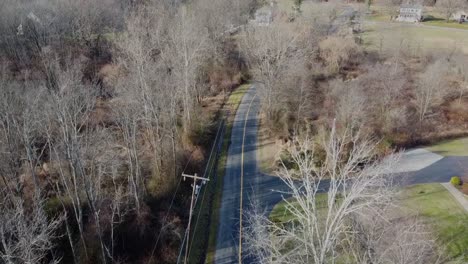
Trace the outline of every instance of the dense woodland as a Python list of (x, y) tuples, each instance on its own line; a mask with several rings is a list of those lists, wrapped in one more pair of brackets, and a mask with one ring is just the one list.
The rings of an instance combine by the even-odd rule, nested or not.
[[(166, 213), (183, 169), (200, 171), (214, 133), (217, 109), (206, 109), (206, 98), (219, 95), (224, 96), (241, 83), (248, 80), (255, 83), (262, 102), (262, 124), (269, 128), (272, 136), (289, 142), (298, 137), (318, 135), (324, 129), (359, 132), (380, 139), (373, 157), (386, 154), (396, 147), (403, 147), (468, 133), (468, 59), (456, 50), (428, 54), (410, 45), (403, 45), (390, 54), (366, 51), (352, 28), (361, 22), (364, 8), (343, 20), (339, 3), (326, 5), (320, 17), (308, 18), (297, 12), (292, 14), (277, 13), (274, 24), (261, 28), (248, 25), (256, 8), (265, 3), (253, 0), (193, 0), (189, 1), (101, 0), (3, 0), (0, 7), (0, 257), (4, 263), (175, 263), (187, 219), (190, 191), (176, 196), (173, 211)], [(316, 158), (326, 157), (327, 148), (322, 146)], [(191, 184), (183, 183), (181, 188), (189, 190)], [(426, 254), (430, 247), (421, 249)]]
[[(174, 263), (187, 218), (189, 199), (181, 191), (175, 199), (172, 212), (167, 212), (172, 195), (183, 169), (200, 171), (205, 153), (214, 132), (216, 109), (207, 111), (202, 108), (205, 97), (228, 93), (244, 79), (243, 67), (234, 43), (225, 32), (231, 27), (245, 22), (255, 4), (249, 1), (216, 1), (195, 1), (184, 3), (176, 1), (132, 1), (116, 0), (94, 1), (41, 1), (13, 1), (2, 1), (0, 31), (1, 92), (0, 167), (1, 183), (0, 250), (2, 263), (136, 263)], [(190, 184), (182, 183), (182, 190), (190, 188)]]

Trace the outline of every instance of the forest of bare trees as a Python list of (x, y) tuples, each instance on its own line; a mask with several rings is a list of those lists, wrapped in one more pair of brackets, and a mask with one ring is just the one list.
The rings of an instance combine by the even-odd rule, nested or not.
[(212, 113), (204, 111), (201, 106), (205, 97), (228, 92), (242, 81), (242, 64), (235, 60), (236, 48), (226, 31), (245, 22), (255, 3), (251, 1), (192, 1), (185, 3), (177, 1), (127, 1), (121, 0), (87, 1), (24, 0), (1, 2), (0, 45), (1, 65), (0, 98), (0, 160), (1, 190), (0, 259), (5, 263), (174, 263), (186, 219), (187, 196), (178, 194), (172, 212), (167, 212), (168, 200), (180, 178), (182, 168), (202, 166), (201, 160), (190, 163), (190, 154), (208, 146), (214, 122)]

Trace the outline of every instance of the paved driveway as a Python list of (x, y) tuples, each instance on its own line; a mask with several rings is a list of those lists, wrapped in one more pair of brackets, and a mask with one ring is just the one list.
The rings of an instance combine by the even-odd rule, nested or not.
[(441, 183), (450, 181), (450, 178), (454, 176), (461, 176), (465, 174), (468, 164), (468, 157), (454, 156), (448, 156), (442, 158), (419, 170), (415, 171), (401, 173), (398, 175), (399, 183), (403, 186), (411, 185), (413, 184), (432, 183), (437, 182)]

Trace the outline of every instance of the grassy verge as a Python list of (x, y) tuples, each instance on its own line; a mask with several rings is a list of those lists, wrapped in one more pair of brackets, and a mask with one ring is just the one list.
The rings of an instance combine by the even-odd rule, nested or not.
[(413, 211), (417, 213), (431, 226), (439, 245), (444, 248), (445, 247), (452, 260), (457, 261), (462, 261), (459, 263), (466, 263), (468, 260), (468, 215), (446, 189), (438, 183), (426, 184), (411, 186), (403, 190), (401, 196), (404, 204)]
[(208, 171), (206, 176), (211, 180), (202, 191), (199, 196), (197, 205), (194, 209), (192, 229), (192, 235), (190, 238), (189, 259), (189, 263), (201, 263), (204, 261), (209, 239), (208, 235), (206, 231), (210, 228), (213, 203), (213, 199), (216, 194), (216, 184), (217, 180), (216, 173), (216, 159), (213, 157), (209, 164), (207, 164)]
[(264, 124), (264, 121), (260, 117), (259, 127), (257, 137), (258, 146), (257, 149), (257, 155), (258, 165), (261, 172), (272, 175), (276, 171), (277, 167), (275, 163), (277, 156), (281, 150), (280, 146), (276, 144), (274, 137), (269, 134), (267, 129)]
[(232, 126), (236, 111), (241, 102), (244, 95), (250, 87), (250, 84), (246, 84), (240, 86), (231, 93), (223, 109), (230, 111), (230, 115), (227, 119), (223, 143), (216, 170), (215, 184), (212, 184), (214, 191), (211, 204), (211, 213), (209, 231), (208, 245), (205, 263), (214, 263), (214, 259), (216, 247), (216, 240), (219, 218), (219, 211), (221, 203), (223, 184), (223, 180), (227, 158), (228, 149), (230, 144)]
[(443, 141), (437, 144), (431, 146), (427, 148), (428, 150), (436, 153), (440, 155), (449, 156), (468, 156), (468, 138), (462, 138), (458, 139), (450, 140)]

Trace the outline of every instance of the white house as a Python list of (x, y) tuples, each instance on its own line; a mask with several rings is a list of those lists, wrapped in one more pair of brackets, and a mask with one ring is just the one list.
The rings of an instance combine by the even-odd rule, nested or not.
[(422, 12), (423, 8), (422, 5), (416, 4), (417, 5), (406, 4), (402, 4), (400, 7), (400, 12), (397, 18), (396, 19), (397, 21), (406, 22), (418, 22), (422, 20)]

